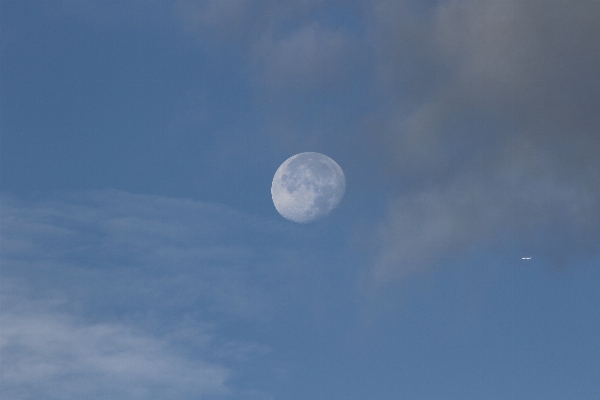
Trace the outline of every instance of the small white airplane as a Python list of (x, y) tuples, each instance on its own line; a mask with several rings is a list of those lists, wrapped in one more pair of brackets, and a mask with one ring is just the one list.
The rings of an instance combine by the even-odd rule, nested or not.
[(522, 260), (531, 260), (531, 257), (522, 257)]

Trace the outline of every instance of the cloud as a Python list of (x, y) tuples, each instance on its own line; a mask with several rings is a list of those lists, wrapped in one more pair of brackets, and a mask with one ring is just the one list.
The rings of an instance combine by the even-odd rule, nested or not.
[[(276, 235), (281, 235), (281, 226), (253, 218), (218, 205), (158, 196), (138, 195), (112, 190), (101, 190), (26, 201), (6, 194), (2, 199), (2, 352), (3, 398), (184, 398), (261, 397), (252, 383), (244, 383), (245, 371), (252, 370), (257, 358), (263, 358), (271, 352), (268, 345), (238, 338), (242, 328), (237, 325), (233, 333), (222, 325), (228, 321), (241, 321), (250, 326), (256, 321), (267, 321), (276, 310), (274, 298), (278, 293), (269, 287), (283, 278), (272, 268), (285, 266), (273, 248), (271, 252), (260, 250)], [(259, 368), (269, 368), (268, 362)]]
[(190, 358), (166, 340), (160, 339), (118, 323), (90, 323), (60, 309), (60, 305), (47, 301), (33, 301), (8, 285), (3, 286), (2, 333), (2, 391), (4, 399), (27, 399), (46, 398), (50, 399), (155, 398), (214, 395), (225, 395), (229, 390), (225, 382), (230, 374), (229, 369), (221, 365)]
[(445, 263), (479, 245), (500, 249), (508, 242), (515, 243), (544, 257), (553, 264), (565, 264), (567, 259), (598, 253), (600, 214), (597, 204), (600, 193), (600, 162), (596, 155), (600, 149), (600, 118), (597, 112), (600, 84), (594, 71), (600, 70), (600, 29), (595, 22), (600, 15), (599, 2), (587, 1), (570, 4), (559, 1), (506, 2), (458, 0), (439, 3), (429, 10), (417, 9), (412, 2), (378, 2), (375, 11), (373, 43), (377, 50), (377, 90), (391, 102), (370, 120), (369, 127), (381, 143), (398, 189), (380, 230), (381, 252), (376, 262), (376, 275), (387, 278)]
[[(217, 154), (212, 161), (221, 163), (235, 152), (237, 161), (247, 159), (247, 145), (259, 145), (263, 153), (272, 155), (263, 158), (281, 162), (282, 156), (298, 149), (313, 150), (327, 146), (339, 146), (339, 142), (331, 145), (326, 138), (335, 136), (334, 131), (343, 130), (348, 133), (357, 113), (345, 109), (348, 103), (358, 107), (354, 94), (364, 88), (370, 55), (361, 34), (361, 17), (366, 6), (361, 2), (311, 0), (291, 2), (272, 1), (250, 2), (225, 2), (212, 0), (201, 2), (178, 2), (175, 8), (175, 16), (185, 34), (195, 40), (201, 48), (211, 50), (210, 63), (220, 61), (234, 72), (235, 77), (240, 79), (239, 89), (247, 90), (251, 115), (244, 116), (245, 121), (219, 138), (212, 155)], [(260, 125), (247, 124), (249, 120), (260, 121)], [(341, 129), (341, 120), (346, 126)]]
[(536, 95), (544, 94), (562, 95), (553, 91), (561, 89), (577, 90), (578, 96), (572, 99), (578, 101), (582, 99), (583, 82), (593, 83), (593, 71), (600, 61), (595, 46), (600, 29), (595, 22), (600, 10), (596, 1), (584, 1), (571, 5), (559, 0), (526, 2), (510, 1), (499, 3), (491, 1), (454, 1), (443, 3), (436, 12), (433, 36), (440, 51), (451, 60), (456, 71), (456, 78), (459, 85), (465, 87), (464, 96), (472, 96), (479, 99), (483, 96), (497, 96), (503, 94), (512, 100), (519, 99), (530, 101), (531, 90)]
[[(246, 232), (254, 230), (270, 230), (269, 225), (219, 206), (156, 196), (135, 195), (124, 192), (107, 190), (87, 193), (29, 204), (5, 197), (3, 203), (3, 255), (6, 264), (5, 273), (18, 275), (30, 268), (31, 284), (35, 284), (35, 277), (46, 274), (62, 287), (67, 287), (74, 275), (84, 280), (97, 279), (98, 270), (106, 273), (98, 279), (111, 279), (118, 295), (128, 296), (126, 288), (141, 290), (137, 294), (151, 300), (147, 288), (180, 286), (180, 296), (190, 302), (209, 301), (211, 309), (218, 309), (236, 316), (260, 314), (266, 306), (257, 290), (247, 283), (249, 260), (260, 260), (252, 244), (245, 240)], [(183, 278), (194, 276), (196, 285), (207, 285), (199, 291)], [(51, 272), (42, 265), (60, 264), (61, 269)], [(125, 301), (125, 297), (116, 298), (112, 301)], [(65, 281), (57, 278), (62, 274)]]
[(248, 46), (265, 32), (279, 28), (282, 22), (291, 18), (303, 18), (318, 6), (321, 1), (285, 2), (275, 1), (249, 2), (241, 0), (235, 0), (226, 2), (215, 0), (207, 0), (205, 1), (179, 1), (175, 3), (174, 13), (184, 32), (197, 39), (200, 44), (211, 46), (218, 44), (232, 44)]
[(597, 251), (600, 233), (598, 226), (600, 211), (597, 192), (576, 182), (561, 182), (546, 170), (543, 159), (532, 149), (513, 148), (514, 153), (526, 152), (528, 157), (516, 155), (518, 161), (511, 159), (499, 161), (492, 168), (458, 174), (448, 182), (400, 196), (391, 204), (387, 221), (381, 225), (380, 237), (383, 241), (382, 252), (377, 258), (375, 272), (377, 280), (384, 280), (427, 269), (444, 262), (451, 262), (458, 255), (464, 256), (478, 247), (496, 253), (506, 250), (506, 244), (511, 244), (516, 250), (535, 254), (551, 265), (562, 266), (578, 261)]
[(355, 64), (358, 57), (357, 38), (347, 30), (328, 22), (323, 16), (327, 14), (329, 6), (336, 6), (319, 0), (310, 0), (299, 2), (260, 2), (232, 1), (178, 2), (175, 8), (175, 13), (184, 31), (197, 38), (202, 44), (210, 46), (219, 43), (234, 44), (242, 60), (253, 66), (258, 84), (271, 90), (300, 90), (321, 85), (335, 86), (347, 81), (350, 65)]
[(288, 36), (282, 37), (275, 37), (271, 35), (265, 35), (253, 46), (255, 62), (260, 65), (263, 84), (272, 89), (301, 89), (312, 88), (316, 85), (336, 86), (347, 81), (349, 73), (348, 68), (353, 52), (353, 41), (346, 31), (328, 29), (314, 22), (302, 27)]
[(225, 2), (219, 1), (210, 1), (196, 2), (182, 1), (175, 3), (175, 15), (186, 33), (198, 37), (204, 44), (209, 42), (204, 36), (210, 35), (212, 41), (215, 41), (215, 35), (218, 40), (233, 40), (237, 39), (241, 32), (248, 28), (249, 20), (252, 14), (252, 6), (250, 2), (234, 0)]

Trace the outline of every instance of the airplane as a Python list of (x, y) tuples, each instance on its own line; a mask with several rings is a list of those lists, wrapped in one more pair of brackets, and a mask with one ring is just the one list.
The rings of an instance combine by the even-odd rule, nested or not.
[(522, 257), (522, 260), (531, 260), (531, 257)]

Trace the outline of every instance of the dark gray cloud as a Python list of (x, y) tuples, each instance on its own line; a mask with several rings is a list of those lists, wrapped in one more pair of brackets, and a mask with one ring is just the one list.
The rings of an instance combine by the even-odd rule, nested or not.
[(600, 197), (600, 121), (597, 111), (600, 101), (600, 27), (596, 22), (600, 16), (600, 4), (594, 1), (567, 2), (561, 1), (449, 1), (439, 3), (429, 11), (418, 10), (409, 2), (379, 2), (375, 8), (373, 42), (377, 49), (377, 88), (390, 102), (369, 125), (386, 149), (387, 159), (398, 188), (387, 219), (381, 226), (382, 251), (376, 266), (377, 275), (391, 276), (436, 265), (452, 254), (463, 254), (482, 242), (499, 251), (507, 241), (519, 244), (524, 251), (530, 251), (554, 264), (567, 264), (569, 259), (597, 253), (600, 236), (600, 210), (597, 204)]
[[(383, 3), (376, 9), (374, 43), (378, 50), (378, 81), (386, 84), (384, 92), (388, 97), (392, 114), (385, 122), (391, 125), (384, 134), (400, 141), (392, 148), (403, 153), (395, 161), (408, 160), (445, 168), (452, 154), (445, 150), (452, 141), (467, 139), (457, 145), (475, 152), (481, 151), (481, 145), (498, 146), (496, 142), (479, 138), (510, 140), (514, 136), (539, 139), (543, 147), (549, 138), (554, 140), (549, 145), (575, 142), (574, 137), (584, 136), (588, 141), (597, 137), (598, 116), (594, 111), (600, 85), (595, 72), (600, 63), (600, 56), (597, 48), (598, 26), (593, 22), (600, 11), (596, 2), (578, 2), (578, 6), (572, 7), (564, 2), (513, 2), (453, 1), (443, 3), (424, 14), (418, 14), (400, 2)], [(467, 119), (486, 119), (491, 124), (485, 132), (482, 128), (468, 130), (468, 126), (455, 126)], [(442, 152), (440, 161), (430, 156)]]

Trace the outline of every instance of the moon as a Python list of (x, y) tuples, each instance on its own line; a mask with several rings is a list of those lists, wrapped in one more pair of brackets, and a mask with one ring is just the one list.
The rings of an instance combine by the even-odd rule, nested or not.
[(297, 154), (289, 158), (277, 169), (272, 182), (271, 192), (274, 205), (278, 212), (286, 219), (299, 223), (308, 223), (323, 218), (339, 205), (345, 193), (346, 183), (344, 173), (338, 164), (330, 158), (322, 154), (313, 152), (306, 152)]

